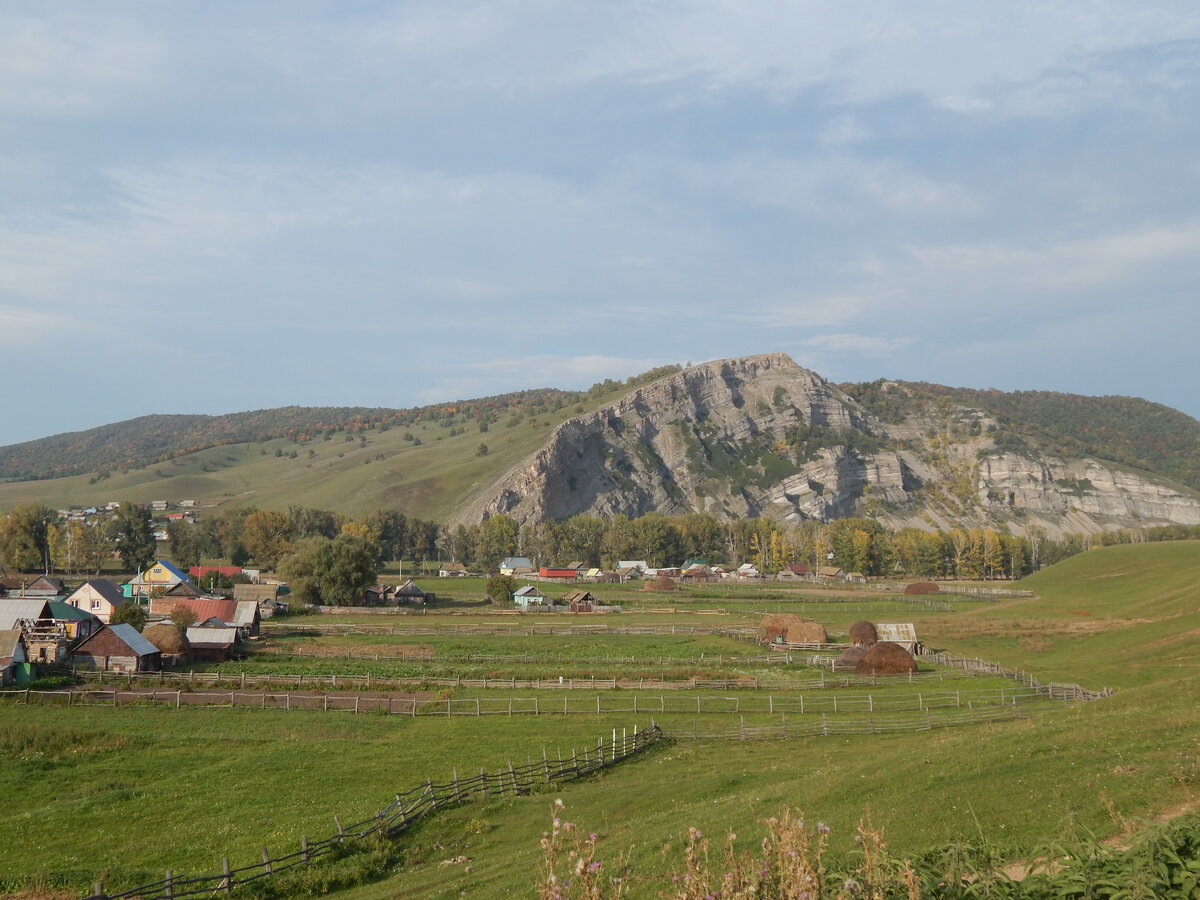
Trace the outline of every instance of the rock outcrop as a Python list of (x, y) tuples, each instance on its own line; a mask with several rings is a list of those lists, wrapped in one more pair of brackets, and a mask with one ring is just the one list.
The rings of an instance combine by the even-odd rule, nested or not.
[(582, 514), (607, 516), (704, 511), (722, 518), (762, 515), (782, 520), (829, 519), (852, 515), (873, 515), (900, 524), (989, 524), (1017, 530), (1035, 524), (1051, 533), (1159, 523), (1200, 524), (1200, 500), (1152, 479), (1091, 459), (1072, 460), (994, 452), (987, 437), (991, 422), (977, 410), (956, 410), (957, 421), (970, 423), (971, 431), (953, 437), (939, 430), (945, 422), (913, 416), (898, 424), (882, 424), (834, 385), (780, 353), (703, 363), (636, 389), (612, 405), (562, 423), (534, 456), (508, 471), (464, 509), (459, 519), (472, 522), (502, 512), (524, 524)]

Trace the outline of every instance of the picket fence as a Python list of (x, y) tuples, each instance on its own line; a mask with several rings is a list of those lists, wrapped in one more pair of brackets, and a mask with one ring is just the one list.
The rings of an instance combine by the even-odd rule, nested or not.
[(332, 852), (345, 842), (379, 835), (393, 839), (419, 820), (443, 809), (478, 798), (526, 794), (553, 784), (580, 779), (638, 754), (667, 739), (661, 729), (655, 725), (630, 733), (614, 730), (610, 740), (599, 739), (595, 748), (572, 751), (569, 759), (558, 753), (552, 760), (543, 748), (543, 760), (522, 766), (508, 765), (507, 771), (460, 778), (455, 768), (452, 781), (438, 785), (431, 781), (395, 795), (395, 800), (373, 816), (346, 826), (335, 816), (336, 834), (312, 843), (303, 835), (296, 851), (274, 856), (261, 847), (261, 861), (232, 869), (228, 858), (223, 859), (221, 873), (183, 878), (168, 870), (162, 880), (114, 892), (106, 891), (102, 883), (93, 884), (93, 891), (83, 900), (169, 900), (230, 892), (235, 888), (311, 862)]

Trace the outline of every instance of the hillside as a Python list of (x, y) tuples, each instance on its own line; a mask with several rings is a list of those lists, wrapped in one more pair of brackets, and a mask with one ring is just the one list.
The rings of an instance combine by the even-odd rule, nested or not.
[(1200, 523), (1200, 423), (1174, 410), (1130, 398), (1088, 398), (1040, 391), (1013, 395), (887, 381), (838, 386), (778, 353), (647, 372), (623, 382), (606, 381), (587, 392), (531, 391), (406, 410), (296, 407), (219, 416), (154, 416), (0, 449), (0, 470), (13, 474), (0, 487), (0, 509), (37, 501), (59, 508), (123, 500), (188, 499), (276, 508), (297, 504), (357, 515), (378, 508), (395, 508), (426, 519), (468, 522), (503, 512), (524, 523), (575, 516), (705, 511), (720, 518), (761, 516), (790, 521), (858, 515), (874, 517), (892, 527), (997, 527), (1020, 532), (1037, 527), (1051, 536), (1116, 527)]
[[(997, 526), (1018, 531), (1036, 527), (1050, 534), (1099, 531), (1107, 527), (1200, 522), (1200, 503), (1193, 490), (1169, 480), (1175, 474), (1194, 484), (1199, 476), (1191, 467), (1138, 471), (1119, 458), (1068, 454), (1063, 440), (1037, 439), (1034, 426), (1016, 447), (1012, 431), (983, 409), (889, 382), (874, 391), (845, 391), (779, 353), (703, 364), (659, 379), (590, 414), (565, 421), (536, 455), (497, 479), (482, 502), (464, 508), (464, 521), (502, 512), (524, 522), (564, 518), (578, 513), (641, 515), (653, 510), (670, 513), (702, 511), (721, 517), (765, 516), (784, 521), (866, 515), (898, 527)], [(1147, 444), (1137, 433), (1146, 416), (1130, 416), (1123, 431), (1118, 416), (1109, 417), (1119, 457), (1133, 456), (1128, 448)], [(1186, 443), (1186, 429), (1176, 429), (1176, 442)], [(1137, 461), (1149, 466), (1157, 461), (1142, 453)]]

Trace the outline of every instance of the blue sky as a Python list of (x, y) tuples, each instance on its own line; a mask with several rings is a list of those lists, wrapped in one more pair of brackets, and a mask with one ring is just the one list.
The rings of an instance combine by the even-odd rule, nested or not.
[(8, 3), (0, 13), (0, 358), (5, 362), (0, 445), (152, 413), (218, 413), (291, 404), (405, 406), (542, 386), (573, 388), (667, 364), (780, 350), (834, 381), (903, 378), (965, 386), (1137, 395), (1200, 416), (1194, 360), (1200, 314), (1200, 8), (1193, 2), (882, 3), (443, 0), (436, 2), (110, 2)]

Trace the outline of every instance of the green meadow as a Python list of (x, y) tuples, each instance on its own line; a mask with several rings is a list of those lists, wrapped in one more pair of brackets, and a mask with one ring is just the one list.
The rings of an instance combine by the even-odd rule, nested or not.
[[(900, 734), (862, 734), (766, 741), (680, 740), (552, 793), (470, 803), (424, 822), (376, 855), (370, 872), (295, 887), (349, 898), (531, 895), (553, 798), (564, 800), (566, 817), (598, 836), (603, 859), (631, 852), (638, 873), (629, 896), (657, 898), (689, 826), (720, 839), (730, 829), (749, 848), (763, 835), (761, 821), (789, 806), (829, 825), (834, 858), (852, 858), (854, 826), (868, 813), (896, 853), (919, 854), (960, 841), (978, 842), (1015, 859), (1080, 826), (1104, 838), (1135, 832), (1161, 816), (1190, 812), (1200, 794), (1200, 691), (1194, 638), (1200, 633), (1200, 543), (1122, 545), (1081, 554), (1022, 583), (1038, 597), (954, 605), (951, 613), (918, 609), (878, 620), (914, 622), (925, 644), (1023, 669), (1040, 679), (1115, 689), (1113, 696), (1087, 703), (1036, 702), (1010, 721)], [(211, 874), (226, 855), (235, 866), (332, 831), (334, 814), (346, 821), (369, 814), (414, 785), (478, 771), (594, 744), (614, 730), (648, 724), (644, 714), (416, 717), (300, 711), (14, 706), (9, 697), (0, 711), (0, 790), (14, 802), (0, 825), (0, 887), (67, 896), (101, 878), (114, 888), (159, 878), (164, 870)], [(434, 635), (315, 638), (383, 654), (392, 642), (424, 644), (443, 655), (483, 652), (575, 657), (583, 653), (637, 658), (648, 671), (650, 657), (754, 651), (750, 645), (720, 636), (587, 635)], [(854, 621), (840, 604), (814, 604), (811, 614), (836, 633)], [(658, 717), (667, 733), (734, 717), (669, 715)], [(530, 695), (528, 691), (460, 689), (445, 697)], [(910, 693), (919, 686), (900, 684), (826, 690)], [(1001, 680), (956, 677), (962, 691), (995, 687)], [(469, 621), (470, 617), (418, 616), (421, 623)], [(241, 665), (279, 667), (282, 662), (255, 657)], [(783, 686), (779, 697), (822, 693)], [(636, 692), (576, 692), (604, 699)], [(732, 691), (725, 696), (761, 697), (764, 691)], [(891, 601), (862, 597), (863, 608)], [(541, 692), (562, 704), (562, 692)]]

